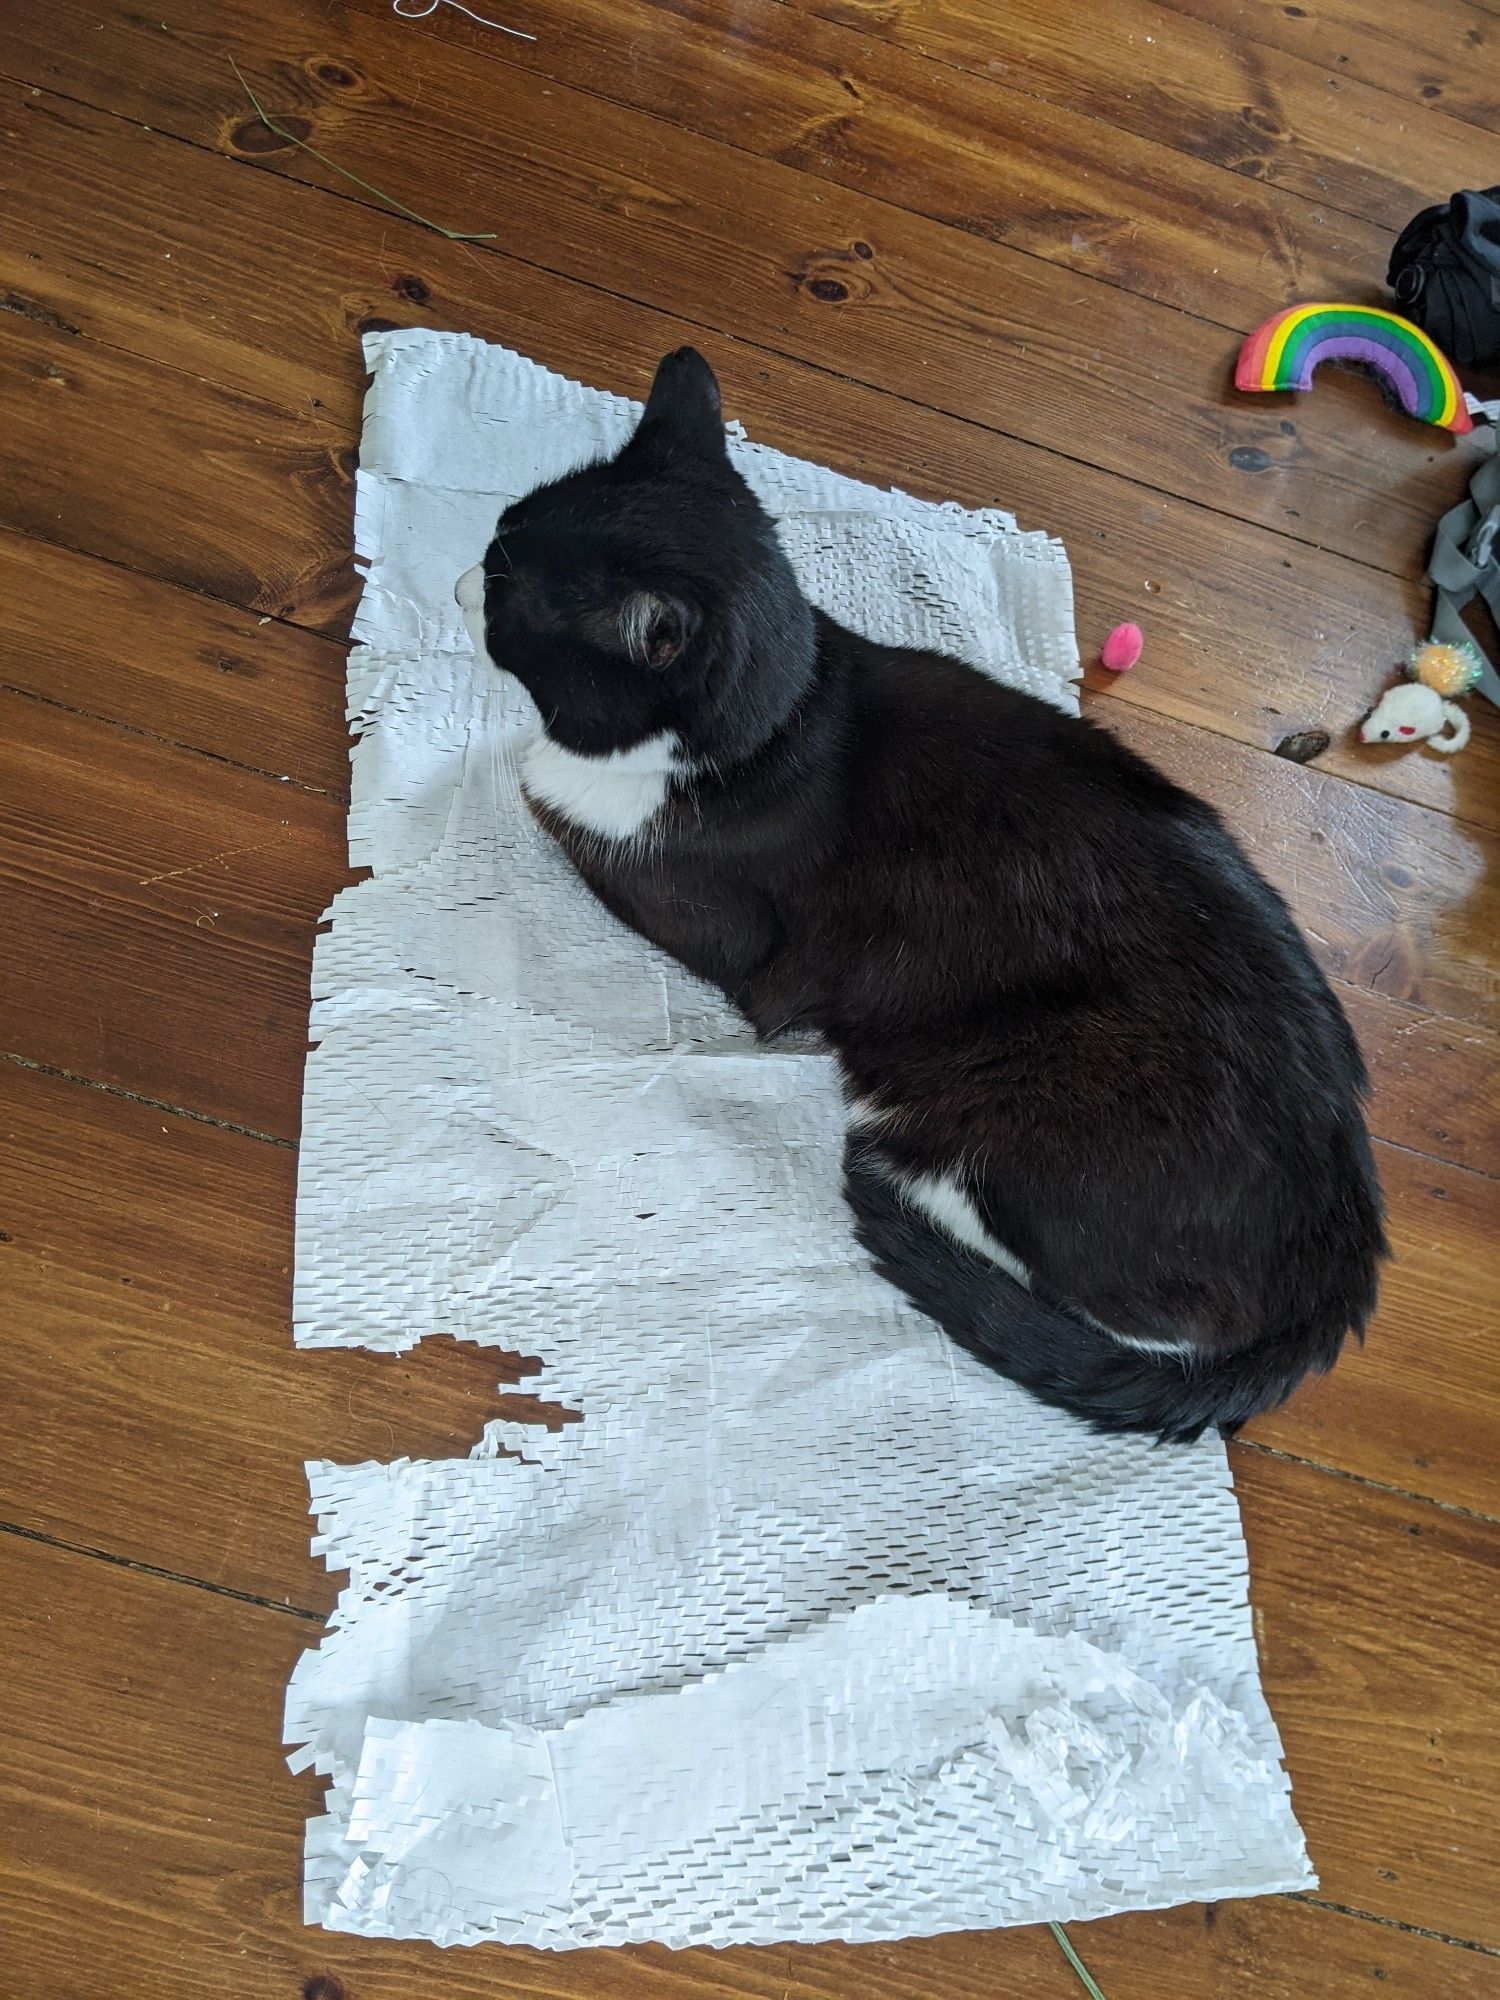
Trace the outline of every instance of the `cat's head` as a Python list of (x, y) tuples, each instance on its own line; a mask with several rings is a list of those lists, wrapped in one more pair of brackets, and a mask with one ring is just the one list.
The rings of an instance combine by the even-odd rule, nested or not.
[(641, 422), (621, 452), (537, 489), (505, 510), (483, 562), (460, 579), (456, 593), (476, 641), (496, 667), (520, 680), (535, 700), (547, 735), (568, 751), (593, 758), (624, 750), (667, 732), (677, 737), (685, 760), (724, 763), (752, 753), (791, 711), (807, 682), (814, 653), (813, 621), (768, 516), (728, 458), (717, 380), (699, 353), (683, 347), (661, 361)]

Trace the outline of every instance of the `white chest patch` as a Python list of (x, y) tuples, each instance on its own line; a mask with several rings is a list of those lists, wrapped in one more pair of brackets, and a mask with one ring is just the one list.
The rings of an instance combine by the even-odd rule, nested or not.
[[(591, 758), (563, 748), (543, 732), (524, 753), (521, 773), (524, 790), (535, 803), (546, 806), (573, 825), (607, 839), (624, 841), (638, 836), (663, 805), (673, 776), (687, 772), (680, 741), (674, 732), (663, 732), (625, 750)], [(478, 658), (495, 664), (486, 643), (483, 564), (475, 564), (459, 578), (453, 591)]]
[(526, 794), (576, 826), (611, 840), (628, 840), (640, 834), (665, 802), (672, 778), (683, 768), (680, 738), (668, 730), (629, 748), (599, 757), (587, 757), (563, 748), (543, 733), (523, 755), (522, 780)]

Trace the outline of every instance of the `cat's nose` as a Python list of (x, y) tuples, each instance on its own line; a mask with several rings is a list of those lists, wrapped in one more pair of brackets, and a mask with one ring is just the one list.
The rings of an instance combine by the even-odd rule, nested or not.
[(476, 563), (460, 576), (454, 587), (455, 602), (463, 611), (476, 611), (481, 609), (483, 604), (484, 578), (482, 563)]

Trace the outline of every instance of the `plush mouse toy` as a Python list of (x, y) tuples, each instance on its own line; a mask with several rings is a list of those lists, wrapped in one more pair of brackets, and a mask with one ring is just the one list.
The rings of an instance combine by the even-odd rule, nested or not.
[(1391, 689), (1361, 725), (1360, 736), (1365, 743), (1389, 742), (1410, 743), (1425, 739), (1436, 749), (1450, 754), (1463, 748), (1470, 736), (1469, 718), (1457, 705), (1442, 698), (1436, 691), (1418, 683), (1403, 683)]
[(1470, 726), (1467, 716), (1451, 697), (1466, 694), (1477, 684), (1481, 667), (1477, 656), (1469, 646), (1429, 642), (1415, 649), (1406, 665), (1409, 678), (1386, 693), (1360, 727), (1360, 738), (1367, 743), (1386, 742), (1409, 744), (1424, 740), (1445, 754), (1456, 753), (1470, 740)]

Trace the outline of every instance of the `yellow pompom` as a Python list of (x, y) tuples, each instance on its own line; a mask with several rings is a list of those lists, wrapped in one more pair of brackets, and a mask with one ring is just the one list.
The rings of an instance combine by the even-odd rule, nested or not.
[(1479, 661), (1473, 649), (1466, 644), (1453, 644), (1431, 641), (1414, 648), (1408, 659), (1408, 676), (1447, 699), (1456, 699), (1470, 692), (1480, 679)]

